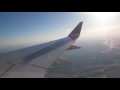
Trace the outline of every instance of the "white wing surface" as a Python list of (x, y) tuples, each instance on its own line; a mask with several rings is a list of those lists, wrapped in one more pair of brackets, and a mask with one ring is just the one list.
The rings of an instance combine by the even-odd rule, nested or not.
[(68, 36), (64, 38), (53, 41), (52, 41), (38, 45), (30, 47), (17, 50), (0, 54), (0, 78), (32, 78), (43, 78), (46, 72), (47, 68), (48, 68), (58, 59), (61, 54), (67, 50), (68, 50), (78, 37), (79, 37), (82, 25), (83, 22), (80, 22)]

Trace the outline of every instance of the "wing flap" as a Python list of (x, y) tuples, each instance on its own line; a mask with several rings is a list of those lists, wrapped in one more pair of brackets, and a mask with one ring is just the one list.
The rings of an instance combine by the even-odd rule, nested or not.
[(0, 77), (1, 77), (10, 69), (15, 65), (13, 64), (5, 64), (1, 66), (0, 69)]
[(29, 78), (33, 77), (36, 78), (44, 78), (44, 75), (46, 71), (46, 69), (40, 68), (33, 66), (28, 65), (16, 64), (18, 65), (15, 64), (12, 68), (1, 76), (1, 78)]
[(72, 50), (81, 48), (81, 47), (73, 45), (72, 45), (66, 50)]

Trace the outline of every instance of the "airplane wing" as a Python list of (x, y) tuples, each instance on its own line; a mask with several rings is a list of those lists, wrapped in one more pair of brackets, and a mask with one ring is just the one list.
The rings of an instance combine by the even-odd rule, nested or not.
[[(76, 40), (79, 37), (81, 29), (83, 22), (80, 22), (67, 37), (53, 41), (52, 41), (38, 45), (30, 47), (17, 50), (0, 54), (0, 78), (43, 78), (45, 74), (47, 69), (58, 59), (61, 54), (67, 50), (70, 50), (77, 47), (72, 45)], [(71, 47), (73, 48), (70, 48)]]

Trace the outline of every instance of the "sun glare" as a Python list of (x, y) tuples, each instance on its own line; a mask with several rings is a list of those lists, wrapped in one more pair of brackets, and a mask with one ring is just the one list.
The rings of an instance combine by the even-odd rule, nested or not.
[[(100, 33), (101, 33), (105, 36), (106, 36), (109, 30), (108, 30), (110, 22), (112, 22), (115, 18), (117, 14), (116, 12), (83, 12), (83, 16), (85, 13), (86, 18), (87, 16), (89, 21), (89, 19), (92, 20), (91, 22), (95, 23), (96, 26), (94, 26), (98, 28), (96, 30)], [(82, 13), (80, 12), (79, 12), (80, 14)], [(85, 18), (85, 20), (86, 20), (86, 19)], [(93, 28), (94, 28), (94, 27), (93, 26)]]
[(106, 37), (107, 31), (107, 27), (105, 23), (109, 23), (107, 22), (112, 21), (113, 17), (115, 16), (115, 12), (90, 12), (100, 23), (100, 29), (99, 30), (103, 32)]
[(92, 14), (98, 19), (101, 19), (103, 20), (106, 19), (104, 20), (112, 18), (115, 14), (115, 12), (89, 12)]

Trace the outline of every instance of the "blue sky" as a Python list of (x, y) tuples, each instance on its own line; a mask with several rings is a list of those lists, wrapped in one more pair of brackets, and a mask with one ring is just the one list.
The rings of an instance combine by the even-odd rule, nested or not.
[[(66, 33), (66, 29), (73, 28), (77, 23), (81, 21), (80, 19), (78, 20), (74, 19), (75, 15), (77, 16), (77, 14), (75, 13), (68, 13), (62, 12), (64, 13), (58, 12), (0, 12), (0, 40), (2, 44), (2, 46), (6, 47), (9, 46), (23, 45), (38, 44), (42, 42), (51, 40), (56, 39), (62, 37), (64, 37)], [(79, 18), (81, 17), (78, 14)]]
[[(100, 19), (99, 21), (99, 16), (98, 18), (93, 15), (89, 13), (70, 12), (0, 12), (0, 50), (4, 49), (8, 49), (8, 51), (14, 49), (26, 46), (30, 46), (42, 43), (48, 41), (58, 39), (67, 36), (74, 28), (80, 21), (84, 21), (83, 28), (84, 31), (87, 31), (100, 29), (101, 25), (102, 25)], [(115, 25), (119, 25), (119, 21), (118, 19), (114, 19), (114, 23), (110, 22), (112, 21), (106, 22), (106, 26), (110, 26), (114, 24)], [(116, 16), (119, 17), (119, 16), (120, 15)], [(84, 35), (85, 37), (85, 34)]]
[[(61, 32), (59, 31), (60, 29), (71, 28), (75, 26), (79, 21), (82, 21), (80, 20), (75, 20), (74, 18), (74, 14), (72, 13), (66, 13), (62, 12), (64, 13), (57, 12), (59, 13), (45, 12), (10, 12), (6, 13), (8, 12), (2, 12), (4, 13), (0, 13), (0, 39), (10, 39), (17, 38), (15, 39), (22, 37), (20, 36), (25, 37), (27, 37), (32, 36), (30, 37), (37, 35), (42, 36), (47, 33), (57, 33)], [(53, 36), (58, 36), (56, 35), (55, 35)]]

